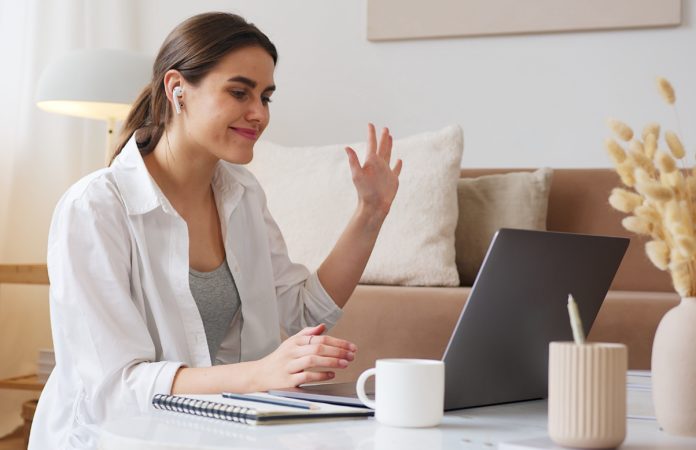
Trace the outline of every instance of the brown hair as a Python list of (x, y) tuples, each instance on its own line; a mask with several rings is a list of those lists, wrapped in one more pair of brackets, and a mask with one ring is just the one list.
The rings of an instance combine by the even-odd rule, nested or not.
[(276, 64), (278, 57), (276, 47), (263, 32), (240, 16), (231, 13), (213, 12), (200, 14), (187, 19), (172, 30), (163, 43), (154, 62), (151, 82), (145, 87), (136, 100), (125, 121), (112, 160), (118, 155), (136, 130), (143, 129), (137, 136), (138, 144), (142, 155), (152, 152), (162, 135), (165, 127), (172, 117), (171, 105), (166, 96), (163, 88), (164, 76), (167, 71), (173, 69), (178, 70), (189, 83), (195, 85), (203, 79), (219, 60), (231, 51), (250, 46), (258, 46), (266, 50)]

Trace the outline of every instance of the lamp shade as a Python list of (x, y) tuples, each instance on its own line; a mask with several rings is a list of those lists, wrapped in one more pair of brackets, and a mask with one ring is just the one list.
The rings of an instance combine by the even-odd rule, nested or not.
[(151, 57), (129, 51), (109, 49), (83, 49), (68, 53), (50, 63), (41, 74), (36, 91), (37, 106), (46, 111), (88, 118), (108, 120), (121, 120), (126, 117), (132, 104), (140, 92), (151, 79), (153, 61)]

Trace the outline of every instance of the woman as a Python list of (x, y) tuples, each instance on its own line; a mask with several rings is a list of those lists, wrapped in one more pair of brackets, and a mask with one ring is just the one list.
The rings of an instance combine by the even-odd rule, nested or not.
[[(385, 128), (377, 144), (374, 127), (369, 125), (369, 149), (362, 167), (353, 149), (345, 148), (359, 199), (357, 209), (336, 245), (315, 274), (290, 261), (280, 232), (266, 207), (264, 193), (253, 176), (241, 166), (252, 160), (254, 144), (269, 123), (269, 100), (275, 88), (273, 77), (277, 56), (275, 46), (255, 26), (232, 14), (211, 13), (194, 16), (176, 27), (164, 42), (154, 63), (152, 83), (141, 93), (124, 125), (123, 136), (111, 165), (84, 178), (69, 189), (56, 207), (49, 235), (48, 264), (51, 286), (50, 298), (56, 365), (41, 396), (32, 429), (30, 448), (95, 448), (99, 425), (108, 419), (146, 412), (155, 393), (206, 393), (258, 391), (332, 379), (335, 370), (345, 368), (355, 356), (355, 344), (322, 334), (339, 318), (364, 269), (397, 190), (401, 161), (390, 169), (391, 137)], [(281, 343), (279, 327), (291, 336)]]

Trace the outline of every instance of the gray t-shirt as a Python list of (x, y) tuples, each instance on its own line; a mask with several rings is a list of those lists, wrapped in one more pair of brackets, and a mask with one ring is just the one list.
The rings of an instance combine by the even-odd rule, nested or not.
[[(236, 285), (226, 260), (218, 268), (210, 272), (200, 272), (189, 268), (189, 281), (191, 292), (200, 312), (207, 340), (211, 358), (211, 362), (214, 366), (216, 361), (215, 357), (223, 340), (230, 329), (233, 322), (240, 320), (241, 303)], [(241, 327), (234, 327), (238, 332)]]

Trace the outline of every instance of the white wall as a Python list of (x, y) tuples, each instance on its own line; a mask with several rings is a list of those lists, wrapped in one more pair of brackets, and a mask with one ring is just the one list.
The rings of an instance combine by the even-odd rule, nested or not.
[[(641, 128), (648, 121), (661, 121), (665, 127), (675, 127), (674, 116), (658, 95), (653, 82), (657, 75), (667, 76), (676, 87), (683, 129), (696, 122), (696, 30), (693, 24), (696, 11), (691, 0), (684, 0), (684, 25), (676, 28), (402, 41), (375, 43), (366, 40), (366, 0), (342, 1), (309, 0), (213, 1), (156, 0), (142, 3), (142, 16), (157, 19), (142, 21), (140, 38), (145, 50), (154, 53), (169, 30), (187, 16), (207, 10), (236, 11), (258, 25), (274, 41), (280, 52), (271, 122), (266, 137), (284, 144), (320, 144), (363, 140), (367, 120), (390, 126), (396, 138), (458, 122), (465, 130), (464, 166), (485, 167), (506, 166), (609, 167), (601, 142), (608, 134), (604, 120), (613, 115)], [(696, 144), (696, 134), (691, 130), (684, 137), (692, 150)]]

